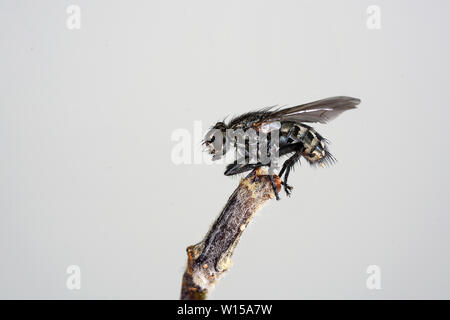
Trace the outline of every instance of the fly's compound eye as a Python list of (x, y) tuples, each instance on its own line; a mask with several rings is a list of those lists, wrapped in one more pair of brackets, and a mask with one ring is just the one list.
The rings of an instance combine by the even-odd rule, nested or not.
[(224, 143), (224, 135), (221, 129), (213, 128), (206, 134), (204, 141), (205, 146), (206, 146), (209, 153), (214, 155), (213, 160), (215, 160), (221, 157), (224, 147), (223, 149)]
[(214, 132), (215, 129), (211, 129), (205, 136), (203, 145), (204, 144), (209, 152), (209, 153), (213, 154), (215, 153), (214, 142), (216, 139)]
[(207, 147), (210, 154), (215, 154), (215, 149), (214, 145), (215, 137), (214, 135), (213, 137), (206, 141), (205, 142), (206, 147)]

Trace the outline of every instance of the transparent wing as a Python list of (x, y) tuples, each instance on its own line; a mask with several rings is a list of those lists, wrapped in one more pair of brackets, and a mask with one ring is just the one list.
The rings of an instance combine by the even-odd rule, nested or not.
[(360, 103), (360, 99), (342, 96), (337, 96), (305, 104), (272, 112), (268, 117), (264, 119), (265, 122), (274, 121), (312, 122), (327, 123), (335, 118), (344, 111), (356, 108), (356, 106)]

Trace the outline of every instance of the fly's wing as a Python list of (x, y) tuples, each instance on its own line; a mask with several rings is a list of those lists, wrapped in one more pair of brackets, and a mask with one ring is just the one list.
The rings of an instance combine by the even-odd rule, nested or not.
[(265, 122), (274, 121), (312, 122), (327, 123), (335, 118), (344, 111), (356, 108), (356, 106), (360, 103), (360, 99), (342, 96), (337, 96), (305, 104), (273, 112), (264, 120)]

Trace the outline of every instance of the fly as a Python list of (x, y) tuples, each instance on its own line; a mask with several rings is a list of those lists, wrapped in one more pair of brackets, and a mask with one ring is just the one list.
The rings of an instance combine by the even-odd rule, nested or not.
[[(278, 148), (278, 156), (290, 156), (283, 164), (279, 173), (280, 178), (284, 177), (282, 184), (287, 195), (291, 194), (292, 187), (287, 183), (290, 172), (294, 165), (303, 157), (312, 165), (319, 165), (323, 166), (334, 163), (335, 159), (328, 149), (328, 141), (313, 128), (305, 123), (327, 123), (346, 110), (354, 109), (360, 103), (360, 99), (350, 97), (340, 96), (325, 99), (293, 107), (276, 110), (272, 108), (267, 108), (247, 113), (231, 119), (228, 123), (222, 122), (217, 122), (206, 135), (203, 143), (208, 149), (214, 160), (218, 159), (230, 149), (230, 142), (226, 140), (227, 132), (231, 131), (252, 129), (258, 133), (268, 133), (269, 142), (273, 134), (273, 130), (277, 130)], [(251, 144), (246, 139), (244, 149), (244, 161), (236, 160), (227, 166), (224, 174), (228, 176), (234, 175), (265, 166), (270, 166), (271, 163), (258, 161), (253, 163), (248, 160), (248, 151)], [(270, 174), (273, 189), (277, 200), (279, 199), (273, 174)], [(216, 132), (221, 133), (222, 139), (216, 139)], [(260, 148), (261, 141), (256, 140), (256, 147)], [(231, 146), (236, 148), (236, 141), (232, 140)]]

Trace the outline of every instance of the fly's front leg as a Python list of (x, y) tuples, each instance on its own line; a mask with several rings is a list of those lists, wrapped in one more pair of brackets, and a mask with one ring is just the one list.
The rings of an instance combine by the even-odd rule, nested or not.
[(276, 200), (280, 200), (275, 181), (274, 175), (270, 174), (269, 176), (273, 191), (275, 195)]

